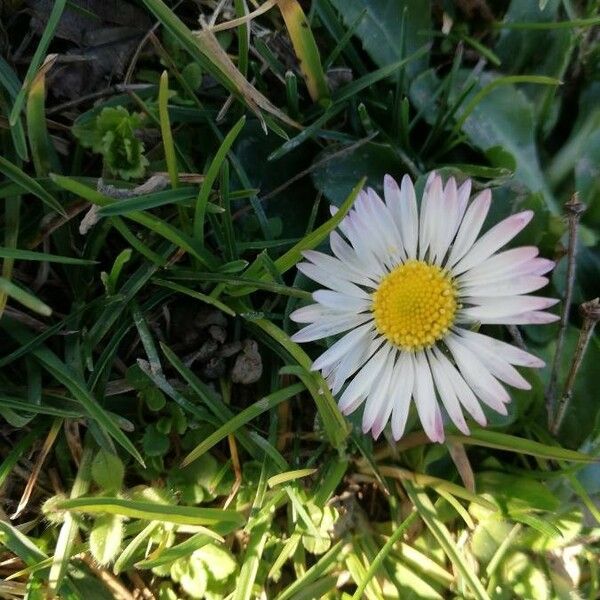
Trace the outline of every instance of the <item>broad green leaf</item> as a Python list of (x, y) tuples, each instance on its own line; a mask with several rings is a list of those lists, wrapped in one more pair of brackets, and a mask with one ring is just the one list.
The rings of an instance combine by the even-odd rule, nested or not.
[[(471, 143), (485, 152), (495, 147), (500, 147), (513, 156), (516, 164), (515, 178), (533, 192), (542, 192), (548, 206), (556, 210), (555, 200), (549, 189), (541, 171), (535, 139), (533, 105), (521, 89), (516, 87), (514, 83), (522, 82), (537, 83), (544, 85), (555, 85), (560, 82), (547, 78), (523, 76), (501, 78), (484, 72), (479, 78), (476, 86), (458, 112), (458, 124)], [(464, 82), (468, 76), (468, 72), (463, 70), (459, 72), (459, 80)]]
[(123, 519), (119, 516), (108, 514), (98, 516), (95, 521), (89, 535), (90, 552), (96, 561), (101, 565), (106, 565), (112, 562), (116, 557), (119, 552), (123, 537)]
[[(367, 3), (357, 0), (330, 0), (339, 13), (347, 27), (351, 26), (365, 9), (366, 13), (356, 28), (356, 35), (361, 41), (364, 48), (376, 64), (381, 67), (400, 60), (413, 53), (429, 41), (432, 27), (430, 4), (419, 0), (371, 0)], [(413, 77), (427, 67), (427, 58), (423, 57), (405, 67), (409, 76)], [(404, 38), (404, 47), (401, 46)]]

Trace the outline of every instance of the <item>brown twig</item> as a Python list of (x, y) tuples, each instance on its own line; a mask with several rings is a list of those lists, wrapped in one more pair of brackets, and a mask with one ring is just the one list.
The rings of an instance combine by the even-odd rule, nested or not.
[(548, 387), (546, 391), (546, 402), (549, 427), (552, 431), (553, 425), (556, 421), (555, 414), (556, 399), (555, 394), (558, 375), (558, 369), (562, 355), (569, 317), (575, 278), (578, 226), (580, 218), (587, 207), (579, 201), (578, 194), (574, 193), (565, 205), (568, 222), (568, 258), (566, 280), (566, 287), (560, 322), (559, 334), (552, 364)]
[(573, 387), (587, 348), (595, 327), (600, 317), (600, 301), (597, 297), (596, 299), (583, 303), (580, 307), (580, 311), (584, 319), (577, 344), (575, 352), (558, 408), (556, 417), (553, 422), (550, 428), (552, 434), (556, 435), (559, 431), (571, 400), (572, 396)]

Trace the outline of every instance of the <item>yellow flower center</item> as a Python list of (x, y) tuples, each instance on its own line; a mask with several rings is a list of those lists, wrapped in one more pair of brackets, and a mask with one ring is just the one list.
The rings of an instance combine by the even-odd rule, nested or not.
[(406, 350), (416, 350), (431, 346), (445, 335), (454, 321), (458, 305), (456, 291), (451, 278), (440, 267), (416, 260), (411, 260), (396, 268), (383, 278), (378, 288), (373, 294), (373, 311), (377, 331), (391, 342)]

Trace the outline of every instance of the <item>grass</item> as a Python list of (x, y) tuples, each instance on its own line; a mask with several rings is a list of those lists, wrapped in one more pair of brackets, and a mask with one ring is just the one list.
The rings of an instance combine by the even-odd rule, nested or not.
[[(580, 333), (591, 326), (574, 308), (600, 293), (600, 215), (598, 110), (598, 7), (591, 1), (508, 2), (445, 3), (418, 2), (341, 0), (253, 2), (131, 0), (121, 14), (134, 42), (129, 51), (113, 46), (126, 67), (111, 66), (104, 79), (85, 71), (87, 90), (65, 100), (58, 91), (79, 80), (70, 53), (90, 51), (89, 40), (76, 47), (67, 31), (82, 18), (101, 40), (111, 24), (99, 3), (57, 2), (41, 17), (42, 29), (33, 30), (19, 0), (0, 9), (10, 26), (2, 28), (0, 70), (0, 236), (0, 327), (4, 342), (0, 359), (0, 598), (239, 599), (465, 598), (541, 600), (600, 597), (599, 444), (600, 414), (596, 385), (600, 343), (592, 337), (572, 388), (564, 389)], [(524, 208), (535, 210), (533, 222), (516, 240), (559, 262), (543, 295), (565, 297), (569, 231), (562, 208), (575, 191), (586, 208), (579, 224), (573, 295), (555, 387), (569, 406), (556, 436), (546, 413), (549, 368), (526, 374), (533, 390), (514, 391), (507, 416), (488, 414), (489, 427), (464, 436), (448, 426), (446, 444), (430, 443), (411, 408), (406, 435), (396, 443), (386, 430), (378, 442), (360, 432), (360, 414), (342, 417), (324, 378), (310, 367), (325, 345), (296, 345), (289, 313), (310, 300), (313, 287), (295, 268), (306, 249), (328, 250), (327, 240), (366, 184), (380, 190), (384, 174), (412, 176), (418, 189), (433, 169), (493, 190), (492, 222)], [(558, 326), (492, 332), (510, 342), (515, 336), (550, 365), (557, 345)]]

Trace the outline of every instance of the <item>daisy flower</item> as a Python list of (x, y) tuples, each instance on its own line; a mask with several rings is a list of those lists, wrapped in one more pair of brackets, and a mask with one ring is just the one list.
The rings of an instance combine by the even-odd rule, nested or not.
[(346, 416), (365, 403), (361, 427), (377, 439), (390, 419), (393, 439), (400, 439), (404, 433), (412, 397), (424, 430), (431, 441), (444, 441), (444, 421), (441, 406), (460, 431), (469, 434), (465, 411), (481, 426), (487, 424), (482, 404), (504, 415), (510, 397), (502, 383), (521, 389), (532, 387), (512, 365), (541, 368), (543, 361), (515, 346), (474, 331), (480, 324), (540, 324), (554, 322), (558, 317), (545, 311), (559, 300), (529, 294), (549, 283), (544, 274), (553, 269), (553, 261), (538, 257), (538, 249), (531, 246), (500, 250), (530, 222), (534, 212), (526, 211), (510, 216), (479, 236), (491, 204), (491, 192), (485, 189), (470, 202), (471, 180), (458, 187), (453, 177), (443, 186), (441, 176), (430, 174), (419, 207), (410, 177), (405, 176), (400, 187), (390, 175), (384, 178), (384, 201), (372, 188), (360, 193), (353, 207), (329, 238), (332, 256), (316, 251), (307, 251), (297, 269), (325, 288), (312, 293), (315, 303), (294, 311), (290, 318), (306, 325), (291, 338), (298, 343), (344, 334), (313, 363), (313, 369), (321, 371), (339, 402), (339, 408)]

